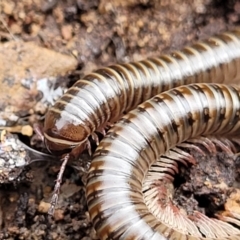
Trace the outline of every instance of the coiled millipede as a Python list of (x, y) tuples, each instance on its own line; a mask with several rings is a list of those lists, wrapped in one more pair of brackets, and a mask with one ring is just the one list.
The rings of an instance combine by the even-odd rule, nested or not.
[[(188, 235), (165, 227), (163, 223), (153, 222), (154, 217), (142, 202), (141, 185), (147, 170), (160, 154), (164, 154), (166, 150), (185, 139), (202, 134), (217, 133), (221, 134), (228, 128), (222, 129), (223, 126), (238, 120), (238, 92), (235, 88), (222, 85), (206, 85), (202, 84), (179, 88), (159, 96), (145, 103), (129, 114), (120, 121), (110, 132), (97, 149), (90, 171), (87, 192), (90, 213), (101, 238), (128, 239), (165, 239), (161, 233), (170, 239), (202, 239), (198, 236)], [(100, 69), (87, 75), (73, 85), (55, 104), (48, 112), (45, 119), (44, 132), (46, 145), (51, 152), (62, 154), (70, 151), (72, 155), (79, 154), (88, 144), (88, 137), (96, 131), (101, 131), (109, 123), (113, 123), (126, 113), (135, 108), (139, 104), (159, 93), (178, 86), (204, 82), (228, 83), (229, 79), (235, 83), (240, 77), (240, 28), (220, 34), (171, 54), (138, 62), (114, 65), (109, 67)], [(52, 212), (56, 204), (62, 176), (69, 154), (64, 160), (54, 191), (50, 213)], [(149, 162), (139, 163), (140, 153), (148, 154)], [(122, 150), (130, 156), (134, 152), (134, 160), (118, 153), (115, 157), (115, 151)], [(129, 213), (115, 203), (115, 197), (120, 202), (129, 207)], [(142, 130), (151, 141), (148, 146), (140, 133)], [(118, 186), (116, 192), (112, 192), (110, 181), (115, 181)], [(127, 132), (129, 136), (118, 146), (120, 136)], [(134, 123), (139, 124), (139, 129), (131, 129), (132, 134), (127, 127)], [(163, 124), (164, 129), (156, 135), (157, 124)], [(144, 116), (147, 110), (153, 111), (149, 120)], [(174, 115), (168, 107), (170, 106), (178, 110), (178, 115)], [(139, 215), (132, 210), (138, 208)], [(161, 105), (162, 110), (153, 108)], [(109, 159), (116, 161), (112, 166)], [(113, 169), (118, 166), (119, 174)], [(137, 179), (130, 173), (136, 173)], [(132, 167), (138, 165), (139, 170)], [(138, 189), (132, 190), (133, 185)], [(156, 118), (162, 120), (157, 123)], [(134, 144), (139, 140), (141, 144)], [(161, 145), (155, 147), (156, 142)], [(123, 221), (124, 217), (130, 221)], [(149, 108), (152, 103), (155, 107)], [(144, 151), (139, 149), (146, 147)], [(163, 96), (168, 98), (162, 100)], [(207, 101), (205, 106), (203, 100)], [(176, 123), (167, 120), (177, 121)], [(216, 99), (221, 103), (216, 103)], [(137, 202), (135, 207), (135, 197)], [(146, 234), (142, 233), (146, 229)], [(173, 98), (174, 94), (178, 97)], [(233, 102), (236, 106), (232, 107)], [(131, 150), (129, 153), (125, 150)]]
[[(204, 222), (199, 213), (193, 213), (194, 222), (190, 221), (187, 217), (170, 207), (164, 212), (158, 203), (163, 196), (157, 194), (158, 188), (144, 183), (148, 170), (157, 159), (175, 145), (188, 139), (202, 135), (224, 135), (228, 136), (240, 133), (240, 87), (212, 84), (194, 84), (186, 86), (181, 86), (158, 95), (140, 105), (126, 115), (112, 128), (101, 142), (94, 154), (88, 177), (87, 190), (87, 198), (90, 214), (95, 227), (101, 239), (166, 239), (170, 240), (185, 239), (240, 239), (240, 230), (220, 220), (210, 220)], [(149, 199), (149, 195), (160, 199), (155, 200), (153, 205)], [(146, 185), (150, 195), (144, 194), (142, 190), (146, 191)]]

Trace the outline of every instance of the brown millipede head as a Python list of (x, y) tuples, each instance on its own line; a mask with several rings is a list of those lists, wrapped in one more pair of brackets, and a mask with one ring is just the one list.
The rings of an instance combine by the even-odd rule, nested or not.
[(61, 155), (64, 153), (70, 152), (73, 148), (82, 144), (87, 141), (88, 134), (83, 126), (79, 124), (75, 124), (67, 119), (66, 118), (57, 116), (54, 112), (50, 111), (49, 111), (45, 117), (44, 130), (45, 143), (48, 150), (52, 153), (57, 155)]

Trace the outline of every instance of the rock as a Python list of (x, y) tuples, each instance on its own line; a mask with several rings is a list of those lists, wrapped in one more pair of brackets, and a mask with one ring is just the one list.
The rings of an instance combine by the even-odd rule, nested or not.
[(56, 78), (67, 74), (76, 68), (77, 64), (77, 60), (73, 57), (40, 47), (30, 42), (20, 42), (12, 41), (0, 45), (0, 121), (0, 125), (4, 126), (8, 125), (9, 126), (13, 125), (19, 118), (28, 115), (37, 103), (39, 100), (39, 95), (44, 95), (38, 88), (39, 84), (38, 83), (41, 79), (46, 78), (50, 79), (48, 84), (54, 88)]

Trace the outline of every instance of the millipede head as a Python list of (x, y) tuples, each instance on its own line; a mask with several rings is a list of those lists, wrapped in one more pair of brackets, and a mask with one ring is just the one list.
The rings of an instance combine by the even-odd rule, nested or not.
[(74, 123), (74, 122), (65, 117), (61, 116), (61, 114), (57, 114), (50, 109), (46, 115), (45, 120), (44, 126), (44, 130), (45, 144), (49, 152), (53, 153), (57, 155), (61, 155), (64, 153), (70, 152), (71, 150), (72, 149), (83, 144), (87, 140), (88, 134), (85, 129), (82, 125), (78, 123)]

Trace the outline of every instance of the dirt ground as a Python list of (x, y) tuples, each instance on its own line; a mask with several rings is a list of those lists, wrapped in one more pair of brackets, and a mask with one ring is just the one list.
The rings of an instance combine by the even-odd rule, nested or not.
[[(238, 24), (240, 20), (240, 1), (228, 0), (107, 0), (27, 0), (21, 1), (15, 0), (0, 0), (0, 82), (0, 126), (6, 126), (12, 129), (17, 123), (18, 127), (14, 130), (23, 142), (44, 151), (44, 147), (35, 138), (32, 129), (35, 123), (43, 124), (43, 118), (48, 106), (59, 96), (63, 90), (85, 74), (100, 67), (112, 64), (139, 60), (152, 56), (156, 56), (174, 49), (179, 49), (183, 46), (198, 39), (202, 39), (226, 29), (230, 29)], [(69, 165), (64, 174), (59, 203), (53, 218), (47, 217), (49, 203), (59, 168), (58, 162), (54, 161), (37, 162), (30, 165), (24, 172), (24, 181), (5, 184), (0, 187), (0, 239), (81, 239), (88, 240), (97, 238), (89, 218), (84, 191), (84, 185), (86, 181), (86, 175), (84, 171), (89, 163), (89, 157), (84, 155), (84, 161), (78, 165), (78, 171)], [(57, 94), (54, 98), (39, 105), (39, 92), (26, 87), (27, 84), (34, 85), (42, 78), (50, 78), (49, 83), (60, 85), (60, 92), (56, 92), (56, 87), (47, 92)], [(29, 127), (27, 131), (23, 131), (23, 125)]]

